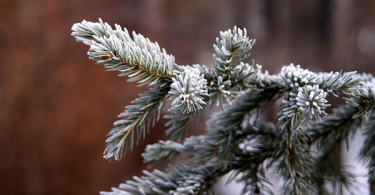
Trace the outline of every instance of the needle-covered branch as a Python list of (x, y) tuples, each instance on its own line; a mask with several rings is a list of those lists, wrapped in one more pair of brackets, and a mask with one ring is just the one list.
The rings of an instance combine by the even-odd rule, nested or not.
[(112, 159), (116, 161), (120, 160), (123, 154), (132, 149), (135, 141), (137, 145), (140, 138), (144, 138), (146, 133), (154, 126), (155, 122), (159, 120), (161, 113), (166, 105), (166, 102), (170, 95), (168, 94), (169, 88), (165, 87), (161, 88), (154, 88), (144, 94), (142, 93), (140, 97), (133, 101), (134, 105), (127, 106), (125, 111), (118, 116), (125, 118), (114, 123), (114, 128), (110, 131), (108, 140), (106, 140), (107, 144), (106, 148), (104, 152), (104, 158), (108, 159)]
[(133, 32), (133, 38), (131, 38), (126, 28), (122, 29), (119, 25), (115, 25), (115, 30), (109, 24), (101, 22), (88, 22), (84, 20), (80, 23), (73, 24), (72, 33), (76, 40), (90, 46), (88, 53), (90, 59), (95, 61), (99, 64), (104, 65), (108, 70), (115, 71), (121, 71), (120, 76), (126, 76), (130, 77), (129, 81), (137, 81), (142, 85), (149, 84), (147, 85), (163, 84), (166, 82), (171, 82), (175, 63), (173, 55), (168, 55), (164, 49), (161, 49), (157, 43), (153, 43), (147, 38)]
[[(329, 194), (346, 188), (349, 192), (356, 187), (356, 176), (345, 169), (345, 165), (332, 163), (332, 156), (336, 148), (342, 145), (356, 130), (361, 130), (366, 139), (359, 155), (368, 168), (368, 182), (370, 193), (375, 195), (375, 112), (375, 78), (370, 74), (359, 74), (355, 71), (347, 72), (314, 72), (293, 64), (286, 65), (276, 74), (270, 75), (267, 70), (262, 73), (262, 66), (254, 63), (250, 64), (243, 61), (249, 56), (255, 41), (247, 37), (246, 29), (235, 28), (220, 33), (214, 46), (213, 66), (198, 65), (188, 66), (177, 65), (174, 61), (174, 57), (168, 54), (156, 44), (139, 34), (133, 33), (131, 38), (126, 29), (116, 25), (114, 29), (101, 21), (96, 23), (84, 21), (73, 25), (72, 34), (78, 41), (91, 46), (88, 52), (89, 58), (111, 70), (121, 71), (120, 75), (129, 76), (129, 81), (136, 81), (141, 85), (146, 85), (151, 89), (142, 94), (120, 115), (123, 119), (116, 121), (107, 141), (104, 158), (118, 160), (138, 143), (154, 125), (170, 101), (166, 134), (171, 136), (171, 140), (163, 141), (147, 146), (145, 151), (142, 155), (146, 163), (159, 164), (168, 163), (183, 153), (188, 159), (188, 165), (174, 165), (164, 172), (156, 170), (152, 172), (144, 171), (145, 176), (138, 177), (102, 194), (115, 195), (140, 195), (169, 194), (173, 195), (214, 194), (212, 187), (219, 178), (231, 172), (229, 181), (236, 180), (243, 184), (243, 194), (281, 194), (302, 195)], [(222, 111), (211, 114), (207, 124), (207, 132), (201, 135), (187, 138), (189, 119), (196, 119), (208, 104), (222, 106)], [(267, 170), (274, 170), (284, 183), (282, 191), (272, 189), (272, 184), (268, 181)], [(332, 95), (345, 100), (345, 104), (332, 109), (336, 105), (328, 101)], [(277, 121), (268, 121), (264, 114), (264, 109), (273, 114)], [(278, 104), (278, 110), (274, 108)]]

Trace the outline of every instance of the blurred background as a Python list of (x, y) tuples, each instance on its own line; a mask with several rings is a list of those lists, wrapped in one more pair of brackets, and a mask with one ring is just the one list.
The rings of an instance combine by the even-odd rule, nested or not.
[(168, 52), (176, 57), (176, 62), (181, 65), (202, 64), (208, 65), (212, 64), (212, 45), (220, 32), (236, 26), (247, 28), (249, 36), (257, 40), (249, 60), (253, 59), (265, 69), (275, 74), (282, 66), (292, 62), (314, 71), (357, 71), (375, 73), (375, 0), (323, 0), (307, 1), (287, 0), (283, 1), (269, 0), (238, 1), (222, 0), (182, 0), (178, 1), (154, 0), (134, 1), (126, 0), (87, 0), (83, 1), (63, 0), (0, 0), (0, 194), (24, 195), (96, 194), (100, 191), (107, 191), (135, 175), (141, 175), (141, 170), (146, 168), (140, 155), (146, 144), (156, 142), (160, 139), (165, 139), (163, 120), (149, 134), (146, 139), (120, 162), (116, 163), (106, 161), (101, 157), (105, 147), (106, 136), (124, 107), (145, 90), (132, 83), (127, 83), (125, 78), (116, 76), (116, 72), (105, 72), (104, 68), (87, 59), (88, 46), (78, 43), (70, 34), (72, 25), (83, 20), (96, 21), (100, 18), (112, 25), (117, 23), (131, 31), (136, 31), (156, 42)]

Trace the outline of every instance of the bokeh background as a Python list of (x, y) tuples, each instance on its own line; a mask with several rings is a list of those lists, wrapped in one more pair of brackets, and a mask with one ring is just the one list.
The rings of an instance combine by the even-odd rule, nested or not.
[(88, 46), (76, 42), (70, 34), (72, 25), (83, 20), (96, 21), (100, 18), (112, 25), (117, 23), (131, 31), (135, 31), (157, 42), (176, 58), (177, 64), (186, 65), (197, 63), (208, 65), (212, 63), (212, 45), (220, 32), (236, 26), (247, 28), (249, 36), (257, 40), (249, 60), (253, 59), (272, 73), (276, 73), (282, 66), (292, 62), (315, 71), (347, 71), (352, 70), (374, 73), (375, 47), (375, 0), (321, 0), (309, 1), (287, 0), (282, 1), (270, 0), (237, 1), (223, 0), (183, 0), (177, 1), (157, 0), (111, 0), (84, 0), (80, 1), (68, 0), (0, 0), (0, 193), (5, 195), (96, 194), (103, 189), (107, 191), (135, 175), (141, 175), (141, 170), (146, 168), (140, 155), (147, 143), (153, 143), (160, 139), (166, 139), (164, 132), (164, 120), (160, 122), (140, 145), (122, 161), (117, 163), (109, 162), (102, 158), (106, 136), (117, 117), (131, 101), (144, 91), (132, 83), (127, 83), (126, 78), (118, 77), (116, 72), (105, 72), (104, 68), (87, 59)]

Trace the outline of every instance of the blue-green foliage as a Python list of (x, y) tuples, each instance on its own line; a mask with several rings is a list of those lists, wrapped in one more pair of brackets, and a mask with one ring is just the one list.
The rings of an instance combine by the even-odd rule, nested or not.
[[(175, 63), (173, 56), (168, 54), (156, 44), (139, 34), (133, 33), (131, 38), (126, 29), (116, 25), (115, 29), (101, 21), (97, 23), (84, 21), (73, 25), (72, 34), (78, 41), (91, 46), (88, 52), (89, 58), (111, 70), (120, 71), (120, 75), (128, 76), (130, 82), (136, 81), (141, 85), (146, 85), (151, 89), (132, 102), (119, 117), (109, 135), (104, 153), (105, 158), (117, 161), (147, 134), (161, 115), (168, 102), (172, 103), (165, 118), (169, 119), (166, 132), (172, 139), (148, 146), (142, 155), (147, 163), (155, 164), (168, 162), (182, 154), (188, 154), (189, 160), (188, 165), (171, 167), (165, 172), (160, 171), (144, 172), (145, 176), (137, 177), (104, 194), (138, 194), (142, 195), (161, 194), (213, 194), (212, 187), (219, 178), (232, 171), (232, 178), (244, 183), (243, 194), (272, 194), (265, 170), (273, 169), (284, 181), (282, 194), (328, 194), (333, 192), (330, 186), (346, 188), (351, 192), (355, 183), (355, 176), (345, 170), (344, 166), (333, 163), (330, 157), (338, 146), (357, 130), (361, 128), (367, 138), (359, 156), (367, 165), (369, 172), (369, 184), (371, 193), (375, 195), (375, 116), (373, 112), (375, 104), (375, 80), (372, 75), (353, 72), (342, 72), (316, 73), (293, 64), (285, 65), (278, 74), (271, 75), (266, 71), (262, 73), (262, 65), (244, 63), (256, 41), (247, 37), (246, 29), (235, 28), (220, 33), (214, 45), (213, 65), (209, 67), (204, 65), (182, 66)], [(222, 106), (223, 110), (213, 114), (207, 123), (207, 134), (186, 138), (189, 119), (199, 116), (207, 104)], [(276, 115), (276, 122), (264, 121), (258, 118), (262, 110), (280, 101)], [(346, 104), (328, 111), (330, 106), (327, 97), (331, 95), (343, 98)], [(316, 151), (312, 152), (311, 147), (317, 147)]]

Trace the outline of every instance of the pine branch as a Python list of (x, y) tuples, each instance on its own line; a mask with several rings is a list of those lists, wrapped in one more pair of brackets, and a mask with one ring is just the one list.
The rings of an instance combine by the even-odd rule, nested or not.
[(349, 138), (349, 136), (355, 132), (361, 125), (363, 123), (361, 118), (354, 119), (353, 117), (358, 113), (358, 108), (350, 105), (345, 105), (335, 109), (333, 109), (333, 113), (328, 115), (320, 120), (312, 123), (309, 129), (309, 135), (311, 135), (311, 143), (318, 143), (318, 148), (316, 160), (313, 166), (315, 171), (315, 182), (318, 188), (320, 194), (330, 194), (326, 184), (329, 183), (341, 190), (341, 189), (345, 188), (349, 190), (355, 186), (355, 176), (345, 171), (344, 167), (333, 162), (330, 157), (335, 152), (335, 148), (341, 143)]
[(214, 49), (216, 53), (213, 57), (215, 61), (215, 65), (212, 70), (204, 66), (195, 65), (205, 76), (208, 82), (208, 90), (210, 96), (208, 100), (213, 104), (219, 104), (223, 106), (223, 98), (228, 102), (242, 92), (234, 92), (229, 90), (234, 87), (238, 88), (240, 91), (250, 87), (250, 83), (256, 78), (257, 71), (251, 65), (242, 62), (250, 55), (249, 53), (256, 40), (252, 40), (247, 37), (246, 29), (242, 30), (234, 26), (233, 32), (230, 30), (224, 32), (220, 32), (220, 38), (216, 39), (217, 44), (214, 44)]
[(233, 33), (230, 29), (224, 32), (220, 32), (220, 39), (216, 38), (217, 45), (214, 43), (214, 49), (216, 54), (212, 55), (215, 61), (215, 66), (216, 70), (219, 74), (221, 76), (225, 79), (230, 76), (230, 71), (234, 69), (237, 66), (245, 59), (250, 55), (249, 52), (255, 42), (255, 40), (250, 39), (247, 37), (247, 33), (246, 29), (242, 30), (234, 26)]
[(241, 132), (238, 132), (238, 136), (242, 137), (251, 135), (252, 136), (265, 136), (275, 140), (278, 134), (277, 132), (278, 130), (277, 128), (273, 123), (264, 121), (259, 119), (257, 119), (252, 122), (250, 121), (249, 123), (241, 125), (243, 126)]
[(144, 153), (142, 153), (142, 157), (143, 157), (145, 162), (148, 163), (152, 162), (151, 166), (158, 164), (164, 165), (166, 162), (171, 161), (177, 156), (182, 153), (187, 152), (191, 149), (184, 144), (183, 144), (169, 140), (165, 141), (160, 140), (159, 143), (148, 145), (147, 146)]
[[(246, 158), (242, 157), (242, 159), (240, 159), (247, 163), (241, 163), (242, 167), (236, 169), (231, 177), (232, 178), (238, 178), (236, 182), (240, 182), (244, 184), (244, 187), (241, 194), (262, 195), (269, 194), (273, 194), (272, 190), (269, 188), (273, 185), (269, 183), (269, 182), (265, 175), (265, 168), (263, 165), (266, 159), (271, 157), (271, 155), (269, 156), (265, 156), (267, 155), (259, 156), (255, 155), (248, 158)], [(264, 150), (261, 151), (264, 152)], [(227, 181), (230, 182), (230, 180)]]
[(373, 112), (371, 123), (367, 124), (364, 129), (365, 129), (364, 134), (366, 138), (364, 142), (363, 147), (360, 152), (360, 157), (363, 161), (367, 163), (368, 173), (368, 183), (370, 187), (370, 193), (371, 195), (375, 195), (375, 143), (375, 130), (374, 132), (375, 126), (375, 115)]
[(301, 112), (297, 103), (297, 99), (295, 93), (290, 94), (289, 100), (284, 100), (281, 108), (278, 114), (279, 126), (279, 146), (275, 152), (275, 159), (280, 159), (277, 166), (278, 174), (284, 177), (285, 181), (283, 188), (285, 194), (296, 194), (294, 195), (302, 194), (311, 195), (315, 194), (313, 187), (312, 168), (311, 168), (314, 162), (312, 156), (310, 155), (309, 142), (309, 137), (306, 132), (307, 124), (305, 119), (305, 115)]
[(318, 77), (318, 75), (306, 69), (301, 68), (299, 64), (295, 66), (292, 62), (291, 64), (283, 67), (278, 75), (280, 79), (279, 82), (286, 90), (290, 90), (305, 86), (306, 85), (312, 85), (316, 84), (316, 81)]
[[(131, 38), (127, 30), (115, 24), (115, 29), (100, 20), (99, 24), (85, 21), (73, 25), (72, 34), (78, 41), (91, 46), (88, 52), (89, 58), (111, 70), (130, 77), (127, 81), (136, 81), (141, 85), (147, 85), (154, 88), (138, 97), (119, 117), (125, 118), (115, 122), (107, 140), (104, 158), (118, 160), (138, 142), (158, 120), (168, 101), (172, 99), (172, 107), (168, 110), (174, 114), (165, 116), (169, 119), (167, 133), (173, 140), (184, 141), (180, 143), (169, 140), (147, 146), (146, 151), (142, 155), (145, 161), (156, 164), (170, 161), (181, 154), (188, 154), (191, 165), (171, 167), (167, 173), (156, 170), (152, 173), (145, 171), (145, 176), (130, 181), (102, 194), (174, 194), (210, 194), (212, 185), (223, 175), (233, 171), (230, 181), (236, 179), (244, 183), (243, 194), (273, 194), (268, 188), (269, 184), (264, 172), (273, 166), (285, 182), (283, 189), (285, 194), (329, 194), (328, 184), (334, 189), (352, 189), (355, 183), (355, 176), (345, 170), (345, 166), (334, 164), (330, 158), (335, 148), (359, 128), (364, 128), (365, 142), (360, 154), (361, 159), (368, 164), (370, 192), (374, 195), (375, 177), (375, 134), (373, 130), (375, 126), (375, 79), (372, 75), (347, 72), (316, 73), (292, 64), (283, 67), (278, 74), (271, 75), (266, 71), (262, 73), (262, 66), (244, 63), (255, 41), (248, 38), (246, 31), (235, 28), (221, 33), (214, 47), (215, 52), (213, 56), (215, 64), (211, 69), (201, 65), (181, 66), (175, 64), (173, 56), (169, 55), (155, 43), (135, 32)], [(213, 114), (207, 124), (209, 132), (201, 136), (186, 138), (189, 119), (200, 114), (207, 103), (222, 105), (223, 111)], [(278, 123), (263, 122), (257, 118), (259, 112), (280, 97), (284, 97), (277, 113)], [(325, 111), (330, 105), (326, 99), (329, 94), (343, 97), (347, 104), (335, 109), (329, 115)], [(316, 143), (318, 147), (316, 154), (311, 149)], [(224, 99), (230, 104), (224, 106)]]
[(228, 105), (224, 111), (214, 114), (208, 122), (207, 121), (209, 132), (204, 135), (204, 145), (196, 145), (196, 152), (194, 157), (199, 165), (205, 164), (215, 158), (218, 167), (225, 169), (232, 166), (232, 162), (235, 158), (235, 151), (237, 147), (235, 143), (236, 139), (236, 135), (238, 131), (241, 131), (243, 121), (250, 112), (257, 109), (264, 103), (272, 100), (278, 93), (278, 88), (269, 88), (262, 91), (249, 91), (235, 100), (230, 106)]
[(343, 92), (345, 94), (351, 94), (356, 87), (357, 86), (362, 84), (363, 80), (361, 76), (356, 75), (356, 71), (349, 72), (345, 73), (340, 72), (318, 73), (318, 74), (302, 68), (298, 65), (291, 64), (283, 67), (279, 74), (280, 79), (280, 83), (288, 90), (290, 90), (307, 85), (318, 85), (320, 89), (322, 89), (337, 96), (335, 93), (339, 92)]
[(177, 113), (185, 114), (192, 113), (198, 110), (202, 110), (206, 103), (204, 99), (208, 96), (207, 91), (207, 81), (200, 72), (198, 68), (187, 66), (178, 66), (174, 72), (176, 76), (172, 78), (173, 83), (171, 85), (171, 91), (169, 92), (174, 98), (170, 111)]
[(320, 88), (327, 90), (327, 91), (335, 94), (336, 91), (341, 92), (345, 94), (351, 94), (356, 87), (362, 84), (363, 80), (362, 78), (357, 75), (356, 76), (356, 71), (351, 71), (353, 72), (341, 73), (343, 72), (338, 72), (332, 73), (334, 72), (326, 73), (320, 73), (317, 82)]
[[(334, 186), (338, 186), (339, 189), (345, 188), (349, 190), (355, 186), (355, 176), (345, 171), (344, 167), (335, 163), (333, 163), (330, 157), (335, 151), (334, 149), (344, 141), (348, 144), (349, 135), (356, 133), (354, 132), (363, 125), (363, 118), (354, 118), (354, 116), (358, 114), (359, 108), (349, 105), (345, 105), (335, 109), (333, 109), (333, 113), (310, 125), (309, 133), (311, 136), (311, 143), (318, 143), (318, 149), (315, 165), (312, 165), (316, 171), (315, 177), (315, 181), (321, 194), (324, 192), (328, 191), (327, 186), (329, 182)], [(328, 192), (324, 194), (329, 194)]]
[(310, 138), (307, 132), (308, 126), (308, 119), (305, 117), (316, 118), (320, 118), (320, 114), (326, 114), (324, 111), (326, 107), (330, 106), (326, 99), (327, 93), (317, 85), (313, 85), (317, 76), (307, 70), (301, 69), (297, 66), (292, 65), (282, 69), (281, 76), (284, 86), (289, 86), (291, 91), (287, 100), (283, 100), (282, 105), (278, 113), (280, 146), (275, 152), (275, 157), (280, 159), (278, 165), (278, 169), (281, 175), (285, 178), (284, 191), (287, 194), (316, 194), (315, 190), (312, 186), (314, 179), (312, 165), (314, 164), (314, 160), (311, 155), (310, 148)]
[(154, 126), (155, 122), (159, 120), (161, 112), (163, 111), (166, 104), (166, 101), (169, 97), (168, 90), (169, 92), (169, 87), (162, 87), (160, 88), (153, 88), (145, 93), (140, 95), (140, 97), (133, 101), (134, 105), (129, 105), (123, 113), (118, 116), (126, 119), (119, 120), (114, 123), (115, 127), (111, 130), (109, 134), (109, 138), (106, 140), (107, 144), (106, 148), (104, 152), (104, 158), (108, 159), (112, 159), (116, 161), (120, 160), (123, 154), (133, 149), (134, 141), (136, 138), (136, 145), (142, 136), (144, 138), (149, 129)]
[(283, 87), (281, 86), (280, 85), (280, 77), (277, 75), (269, 75), (269, 72), (266, 70), (263, 74), (262, 70), (262, 66), (258, 64), (256, 66), (257, 72), (257, 77), (254, 81), (250, 82), (251, 84), (257, 86), (255, 87), (260, 89), (267, 88), (271, 88), (277, 86), (278, 86), (281, 88)]
[(133, 40), (125, 27), (123, 31), (119, 25), (115, 25), (115, 29), (100, 20), (99, 23), (88, 22), (84, 20), (80, 23), (77, 23), (72, 26), (72, 34), (76, 39), (78, 41), (90, 46), (88, 53), (90, 59), (97, 61), (98, 64), (103, 64), (109, 71), (120, 71), (120, 76), (130, 76), (129, 82), (136, 81), (142, 85), (162, 85), (172, 81), (173, 72), (175, 64), (173, 56), (167, 54), (164, 49), (162, 51), (157, 43), (153, 43), (148, 39), (139, 34), (133, 33)]
[(252, 83), (256, 80), (258, 75), (257, 73), (259, 73), (257, 69), (255, 68), (254, 63), (251, 65), (247, 63), (240, 62), (240, 64), (236, 66), (235, 67), (230, 73), (231, 82), (232, 86), (233, 86), (240, 91), (253, 87)]
[(226, 172), (216, 170), (211, 167), (207, 167), (197, 168), (190, 166), (186, 165), (184, 166), (174, 167), (169, 170), (169, 173), (165, 173), (155, 169), (152, 173), (146, 171), (142, 172), (146, 175), (139, 178), (134, 176), (134, 181), (127, 181), (126, 184), (122, 184), (117, 188), (112, 188), (112, 192), (101, 192), (102, 195), (125, 195), (129, 194), (134, 195), (163, 195), (167, 194), (176, 195), (190, 195), (197, 194), (206, 195), (211, 194), (210, 190), (212, 186), (219, 177), (226, 173)]
[(364, 120), (369, 121), (365, 126), (364, 130), (364, 134), (366, 137), (365, 141), (359, 155), (362, 160), (367, 163), (367, 167), (369, 171), (368, 183), (370, 187), (370, 193), (373, 195), (375, 194), (375, 135), (375, 115), (374, 111), (375, 105), (375, 80), (371, 79), (370, 81), (365, 82), (365, 86), (358, 88), (355, 94), (356, 98), (351, 99), (348, 101), (354, 105), (352, 106), (360, 106), (360, 112), (353, 117), (360, 118), (364, 118)]
[(320, 152), (325, 158), (328, 153), (333, 150), (336, 145), (342, 141), (348, 139), (346, 138), (361, 126), (363, 122), (362, 118), (353, 118), (359, 111), (358, 107), (347, 105), (344, 106), (340, 106), (339, 108), (333, 109), (333, 113), (323, 118), (319, 121), (317, 121), (311, 124), (309, 129), (309, 133), (313, 142), (318, 142), (321, 148)]
[(323, 151), (325, 150), (329, 151), (334, 148), (335, 144), (347, 139), (347, 137), (366, 122), (373, 112), (375, 105), (375, 94), (374, 87), (373, 83), (367, 83), (367, 82), (351, 90), (351, 97), (346, 99), (348, 104), (335, 109), (333, 109), (333, 113), (327, 116), (321, 120), (316, 122), (311, 125), (309, 132), (311, 136), (313, 141), (319, 141), (319, 143), (324, 150), (321, 152), (327, 153)]
[(173, 82), (171, 85), (170, 93), (174, 99), (170, 111), (175, 115), (167, 115), (164, 117), (171, 120), (165, 126), (170, 126), (166, 132), (167, 135), (171, 135), (172, 140), (182, 140), (186, 137), (188, 128), (188, 124), (189, 120), (197, 111), (201, 110), (205, 107), (207, 100), (208, 96), (207, 85), (207, 81), (204, 76), (201, 72), (197, 67), (183, 66), (178, 66), (174, 72), (176, 76), (172, 78)]
[(205, 140), (203, 135), (199, 136), (192, 136), (188, 138), (185, 139), (183, 143), (180, 143), (169, 140), (167, 141), (159, 141), (159, 143), (152, 144), (147, 146), (145, 152), (141, 155), (144, 159), (144, 161), (148, 163), (152, 162), (151, 166), (152, 165), (156, 164), (160, 164), (162, 165), (168, 161), (171, 161), (176, 157), (181, 154), (186, 153), (194, 154), (196, 151), (197, 146), (200, 145), (204, 144)]
[[(259, 185), (259, 189), (262, 192), (268, 192), (266, 186), (262, 183), (267, 182), (264, 176), (264, 172), (259, 165), (253, 164), (256, 163), (260, 163), (264, 160), (272, 156), (272, 146), (270, 150), (266, 145), (265, 149), (251, 155), (248, 154), (244, 157), (239, 157), (234, 163), (233, 169), (224, 169), (211, 165), (200, 167), (190, 166), (190, 165), (171, 167), (167, 173), (155, 170), (151, 173), (147, 171), (142, 171), (145, 175), (140, 178), (138, 177), (134, 177), (134, 181), (128, 181), (117, 188), (112, 188), (112, 192), (101, 192), (102, 195), (121, 195), (125, 194), (138, 195), (160, 195), (169, 194), (176, 195), (211, 194), (212, 187), (218, 179), (232, 170), (238, 171), (238, 173), (254, 170), (254, 165), (259, 170), (255, 170), (257, 177), (252, 176), (255, 180), (245, 179), (248, 183), (247, 188), (251, 188), (250, 185)], [(191, 144), (195, 141), (197, 137), (193, 137), (194, 141), (189, 143)], [(254, 163), (249, 164), (252, 160)], [(253, 160), (258, 159), (258, 162)]]
[(167, 122), (166, 125), (167, 127), (170, 126), (166, 131), (166, 134), (171, 136), (171, 139), (174, 140), (180, 141), (184, 139), (187, 135), (188, 131), (188, 124), (190, 117), (192, 117), (194, 113), (193, 112), (191, 113), (185, 114), (165, 115), (164, 118), (171, 120)]
[[(348, 189), (352, 188), (354, 185), (354, 177), (347, 173), (341, 168), (338, 167), (331, 163), (329, 157), (334, 151), (335, 146), (336, 147), (345, 140), (348, 146), (348, 140), (350, 135), (355, 133), (355, 131), (363, 126), (373, 112), (375, 100), (373, 84), (369, 82), (366, 82), (361, 85), (351, 90), (352, 98), (346, 98), (348, 105), (342, 106), (333, 110), (333, 113), (324, 118), (320, 121), (313, 123), (310, 128), (309, 133), (312, 137), (312, 141), (318, 143), (319, 150), (317, 160), (315, 167), (319, 171), (317, 175), (318, 186), (322, 189), (326, 188), (324, 181), (330, 179), (342, 186)], [(366, 140), (372, 138), (369, 135)], [(370, 128), (364, 128), (368, 133), (367, 129), (372, 129)], [(365, 149), (361, 150), (365, 152)], [(338, 170), (336, 171), (330, 171), (332, 170)]]
[[(280, 126), (281, 144), (278, 151), (274, 155), (282, 158), (278, 168), (283, 176), (287, 180), (284, 187), (285, 193), (300, 194), (315, 194), (314, 189), (310, 188), (314, 179), (312, 175), (313, 171), (311, 167), (315, 163), (313, 159), (310, 155), (310, 139), (309, 135), (306, 131), (309, 127), (309, 121), (304, 117), (307, 115), (311, 118), (316, 118), (320, 119), (320, 114), (325, 114), (324, 109), (329, 106), (325, 98), (329, 91), (335, 95), (335, 92), (342, 92), (349, 95), (353, 93), (356, 87), (362, 84), (362, 79), (356, 76), (355, 72), (343, 73), (323, 73), (317, 74), (292, 64), (283, 68), (279, 75), (281, 79), (281, 83), (290, 93), (289, 99), (283, 101), (283, 106), (278, 114), (278, 118)], [(336, 144), (338, 140), (331, 140), (331, 142)], [(298, 172), (300, 179), (296, 180)], [(317, 162), (322, 162), (319, 158)]]
[[(359, 194), (353, 191), (356, 190), (355, 185), (357, 184), (356, 179), (356, 175), (353, 174), (347, 171), (345, 166), (338, 164), (331, 159), (327, 157), (328, 158), (317, 158), (315, 162), (314, 168), (315, 172), (314, 177), (315, 186), (317, 187), (317, 194), (328, 195), (334, 194), (331, 192), (336, 192), (340, 191), (342, 192), (344, 188), (351, 194)], [(339, 193), (342, 194), (344, 193)]]
[(244, 183), (244, 187), (241, 194), (252, 194), (256, 195), (267, 194), (273, 194), (269, 188), (271, 185), (265, 175), (265, 164), (267, 159), (271, 159), (275, 150), (277, 146), (276, 138), (277, 134), (277, 129), (275, 125), (271, 123), (267, 123), (260, 120), (256, 120), (255, 122), (246, 125), (242, 130), (236, 137), (238, 148), (240, 151), (236, 153), (236, 167), (237, 167), (228, 182), (230, 182), (231, 178), (238, 178), (238, 182)]
[[(236, 158), (231, 169), (216, 168), (215, 166), (208, 166), (203, 169), (209, 171), (207, 179), (201, 180), (207, 182), (208, 178), (212, 182), (216, 181), (217, 179), (231, 170), (235, 171), (232, 176), (232, 178), (242, 173), (244, 175), (238, 180), (246, 182), (245, 183), (244, 193), (254, 190), (255, 194), (263, 194), (270, 191), (267, 187), (267, 180), (265, 177), (263, 168), (260, 166), (265, 159), (272, 157), (273, 151), (275, 146), (273, 139), (276, 135), (275, 128), (276, 127), (268, 123), (258, 122), (252, 126), (248, 126), (244, 129), (243, 134), (236, 135), (236, 145), (241, 145), (243, 146), (238, 146), (244, 151), (236, 151)], [(199, 152), (199, 145), (204, 146), (206, 142), (205, 136), (201, 136), (197, 137), (190, 137), (182, 144), (170, 141), (152, 145), (147, 148), (143, 156), (153, 161), (153, 160), (157, 161), (164, 157), (168, 158), (172, 155), (177, 155), (181, 153), (189, 152), (194, 153)], [(150, 177), (135, 178), (137, 183), (129, 182), (120, 185), (121, 190), (124, 190), (133, 194), (137, 194), (135, 187), (141, 186), (146, 185), (148, 188), (151, 187), (155, 190), (164, 188), (164, 183), (168, 182), (177, 177), (172, 177), (166, 180), (168, 174), (169, 175), (174, 174), (175, 169), (172, 169), (167, 175), (156, 170), (150, 179)], [(180, 185), (173, 188), (177, 190), (170, 190), (169, 194), (177, 194), (181, 193), (181, 189), (193, 189), (192, 190), (181, 194), (209, 194), (209, 187), (203, 190), (199, 189), (194, 189), (194, 182), (191, 181), (187, 183), (177, 182), (186, 185), (188, 185), (183, 188)], [(254, 151), (249, 151), (247, 146), (243, 145), (247, 142), (243, 139), (241, 139), (247, 135), (256, 135), (258, 138), (257, 143), (259, 144)], [(118, 189), (113, 189), (113, 194), (119, 194), (120, 190)], [(158, 183), (153, 181), (165, 181)], [(158, 194), (153, 192), (149, 194)], [(252, 177), (244, 177), (248, 175)], [(133, 192), (129, 190), (133, 188)], [(168, 192), (164, 189), (164, 193)], [(134, 187), (129, 187), (130, 184)], [(149, 190), (142, 190), (146, 192)], [(150, 176), (149, 172), (147, 175)], [(160, 156), (156, 154), (161, 154)]]

